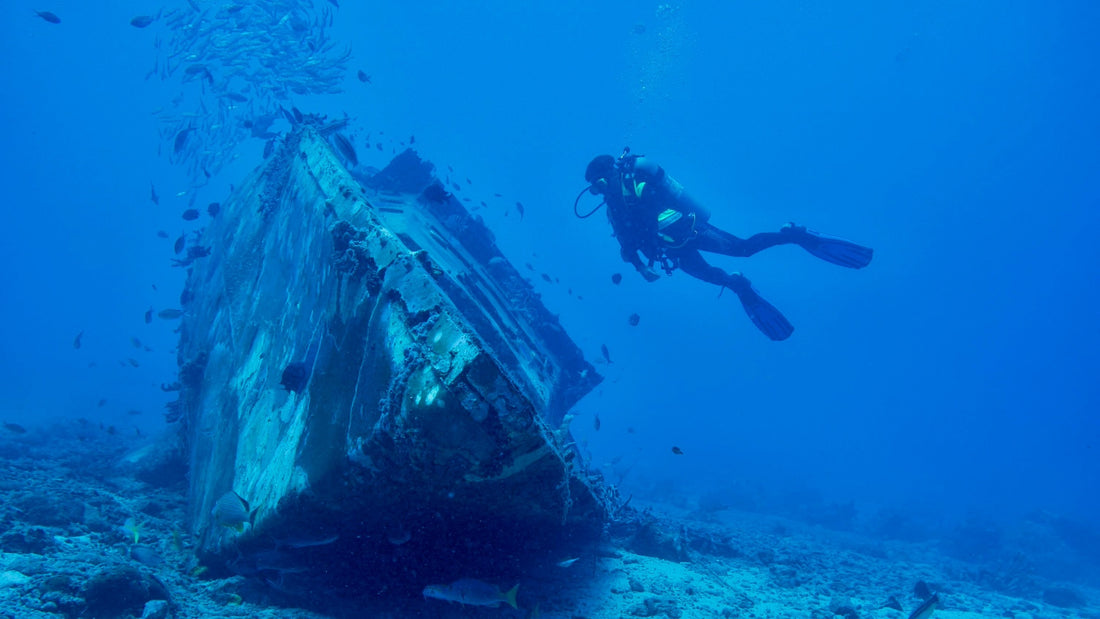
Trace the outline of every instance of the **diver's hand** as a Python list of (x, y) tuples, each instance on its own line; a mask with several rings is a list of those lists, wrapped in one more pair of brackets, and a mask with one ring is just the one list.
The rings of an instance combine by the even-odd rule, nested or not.
[(639, 270), (640, 274), (644, 277), (647, 282), (651, 283), (657, 281), (660, 277), (660, 275), (649, 268), (643, 268)]

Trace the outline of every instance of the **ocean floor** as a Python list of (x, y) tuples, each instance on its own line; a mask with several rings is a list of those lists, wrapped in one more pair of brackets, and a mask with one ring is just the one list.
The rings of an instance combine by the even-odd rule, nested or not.
[(503, 605), (489, 609), (420, 598), (389, 599), (383, 589), (374, 599), (349, 602), (324, 591), (286, 593), (279, 584), (240, 576), (212, 579), (194, 557), (184, 521), (185, 485), (157, 489), (137, 479), (124, 463), (126, 455), (148, 443), (148, 438), (83, 421), (0, 434), (0, 618), (91, 617), (317, 617), (435, 617), (442, 618), (521, 617), (611, 619), (627, 617), (859, 618), (906, 619), (928, 594), (936, 593), (941, 602), (933, 616), (942, 619), (1100, 617), (1100, 592), (1077, 584), (1050, 582), (1024, 575), (989, 574), (989, 568), (944, 557), (934, 545), (875, 540), (780, 518), (729, 510), (700, 514), (669, 505), (632, 503), (624, 518), (609, 525), (605, 541), (562, 568), (556, 561), (495, 584), (503, 591), (518, 583), (518, 610)]

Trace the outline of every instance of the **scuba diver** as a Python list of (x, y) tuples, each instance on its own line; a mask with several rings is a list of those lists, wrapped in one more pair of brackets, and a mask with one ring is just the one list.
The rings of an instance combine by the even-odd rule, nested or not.
[[(732, 290), (738, 297), (746, 313), (759, 330), (772, 340), (786, 340), (794, 329), (787, 319), (752, 287), (750, 281), (738, 272), (728, 273), (706, 262), (700, 252), (706, 251), (729, 256), (746, 257), (776, 245), (796, 244), (822, 260), (845, 267), (857, 269), (867, 266), (872, 260), (873, 250), (839, 238), (823, 235), (792, 223), (785, 225), (780, 231), (758, 233), (744, 240), (709, 224), (710, 212), (687, 194), (682, 186), (654, 162), (640, 155), (631, 154), (628, 147), (618, 159), (608, 155), (597, 156), (586, 166), (585, 179), (590, 185), (578, 195), (574, 205), (574, 214), (580, 218), (587, 218), (605, 204), (614, 235), (620, 244), (622, 259), (632, 265), (650, 283), (660, 278), (652, 268), (658, 264), (668, 275), (678, 269), (695, 278)], [(603, 202), (583, 216), (576, 209), (584, 191), (603, 196)], [(638, 252), (647, 258), (644, 263)]]

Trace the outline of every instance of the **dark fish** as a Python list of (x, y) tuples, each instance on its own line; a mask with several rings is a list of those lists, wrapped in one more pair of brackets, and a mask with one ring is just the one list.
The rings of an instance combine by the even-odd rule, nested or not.
[(524, 218), (525, 209), (521, 202), (517, 201), (516, 204), (517, 210), (520, 216), (521, 220)]
[(611, 279), (612, 283), (616, 285), (620, 284), (622, 280), (622, 275), (619, 273), (616, 273), (612, 274)]
[(938, 594), (934, 594), (915, 609), (908, 619), (927, 619), (931, 617), (939, 602)]
[(42, 11), (34, 10), (34, 13), (41, 18), (46, 21), (53, 24), (60, 24), (61, 22), (60, 18), (52, 12), (48, 11)]
[(147, 546), (141, 545), (133, 545), (130, 550), (130, 557), (138, 562), (151, 567), (156, 567), (164, 564), (164, 559), (152, 549)]
[(182, 317), (184, 313), (181, 309), (165, 309), (158, 312), (157, 315), (159, 318), (167, 320), (177, 319)]
[(636, 313), (632, 313), (628, 319), (628, 323), (632, 326), (637, 326), (640, 321), (640, 316)]
[(607, 348), (606, 344), (601, 344), (601, 353), (605, 361), (609, 364), (613, 363), (610, 357), (608, 348)]
[(383, 151), (384, 148), (382, 143), (380, 142), (376, 144), (376, 149), (379, 151)]
[(200, 214), (198, 210), (193, 208), (185, 210), (182, 214), (182, 218), (187, 221), (192, 221), (197, 219)]
[(410, 135), (409, 142), (410, 146), (412, 144), (415, 144), (415, 135)]
[(599, 431), (601, 427), (601, 422), (600, 418), (598, 414), (595, 414), (593, 422), (593, 426), (595, 431)]
[(181, 253), (185, 246), (185, 234), (181, 234), (181, 236), (175, 241), (174, 246), (174, 253), (178, 255)]
[(541, 277), (541, 278), (548, 283), (554, 283), (554, 281), (552, 277), (547, 274), (542, 272)]
[(188, 128), (180, 130), (177, 134), (174, 141), (173, 152), (178, 155), (185, 147), (189, 136), (193, 129), (194, 128), (188, 127)]
[(207, 209), (208, 215), (215, 218), (220, 211), (221, 207), (220, 203), (216, 202), (212, 202), (208, 205)]
[(151, 201), (155, 204), (159, 205), (159, 198), (155, 189), (155, 186), (151, 184)]
[(157, 237), (160, 238), (165, 239), (169, 238), (169, 236), (167, 232), (162, 230), (158, 230), (156, 234)]
[(129, 21), (131, 25), (137, 28), (144, 28), (150, 25), (155, 21), (155, 17), (144, 15), (136, 16)]
[(358, 160), (356, 151), (351, 141), (347, 137), (342, 134), (337, 132), (332, 135), (334, 143), (337, 148), (347, 161), (354, 167), (358, 165)]
[(97, 403), (97, 407), (102, 407), (107, 403), (107, 399), (100, 399)]
[(151, 307), (145, 312), (144, 317), (144, 321), (147, 325), (148, 324), (152, 322), (153, 308)]
[(142, 344), (140, 340), (139, 339), (135, 337), (131, 337), (130, 340), (133, 347), (140, 349), (142, 348)]
[(364, 83), (371, 84), (371, 76), (367, 74), (363, 71), (359, 70), (357, 74), (359, 80)]
[(230, 92), (223, 95), (227, 98), (233, 101), (238, 102), (247, 102), (248, 100), (246, 96), (236, 93)]
[(328, 545), (334, 543), (339, 540), (339, 534), (321, 538), (310, 538), (306, 537), (300, 538), (295, 538), (277, 539), (276, 543), (280, 546), (297, 549), (316, 547)]
[(498, 197), (496, 198), (502, 197), (502, 194), (500, 193), (493, 193), (494, 197)]
[(471, 179), (467, 177), (466, 179), (467, 185), (472, 184), (472, 183)]
[(138, 416), (142, 414), (142, 411), (135, 409), (131, 409), (127, 410), (127, 415), (134, 416)]
[(78, 350), (81, 346), (82, 342), (81, 342), (84, 331), (82, 329), (75, 337), (73, 341), (73, 348)]
[(135, 359), (131, 358), (127, 358), (127, 362), (133, 367), (140, 367), (140, 363)]
[(676, 455), (683, 455), (684, 453), (681, 448), (677, 446), (673, 446), (672, 449), (672, 453)]
[(6, 422), (2, 426), (8, 431), (15, 434), (26, 434), (27, 432), (26, 428), (18, 424)]

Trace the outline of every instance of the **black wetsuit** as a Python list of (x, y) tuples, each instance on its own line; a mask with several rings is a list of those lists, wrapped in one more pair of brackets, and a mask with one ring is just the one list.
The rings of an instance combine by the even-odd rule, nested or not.
[[(639, 157), (632, 166), (621, 168), (610, 180), (610, 188), (605, 194), (608, 218), (621, 247), (621, 257), (641, 272), (658, 262), (669, 271), (678, 268), (698, 279), (738, 291), (749, 285), (743, 276), (726, 272), (706, 262), (700, 252), (704, 251), (738, 257), (746, 257), (773, 246), (793, 242), (790, 236), (777, 232), (758, 233), (747, 239), (737, 237), (708, 223), (709, 213), (655, 162)], [(639, 251), (650, 261), (646, 266), (638, 256)]]

